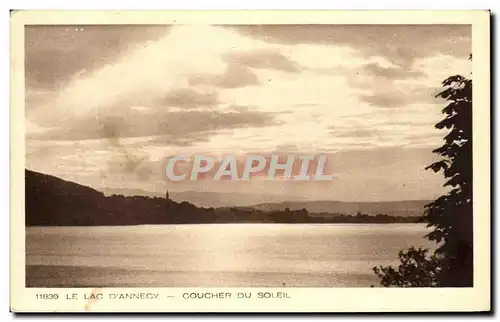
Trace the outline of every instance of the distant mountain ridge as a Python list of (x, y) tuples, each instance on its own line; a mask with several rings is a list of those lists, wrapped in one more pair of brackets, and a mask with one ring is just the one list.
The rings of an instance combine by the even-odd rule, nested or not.
[[(187, 201), (199, 207), (237, 207), (252, 208), (264, 211), (284, 211), (287, 207), (291, 210), (300, 210), (304, 208), (311, 213), (337, 213), (350, 214), (354, 215), (359, 212), (374, 215), (379, 213), (397, 216), (419, 216), (423, 214), (424, 206), (432, 201), (428, 200), (379, 201), (373, 202), (361, 202), (318, 200), (312, 201), (302, 198), (293, 196), (293, 198), (299, 198), (299, 200), (287, 201), (285, 196), (275, 195), (267, 195), (252, 193), (229, 193), (186, 191), (179, 192), (171, 191), (170, 198), (174, 201), (178, 202)], [(126, 196), (134, 196), (165, 197), (164, 193), (149, 192), (144, 190), (134, 189), (101, 189), (106, 195), (119, 194)]]

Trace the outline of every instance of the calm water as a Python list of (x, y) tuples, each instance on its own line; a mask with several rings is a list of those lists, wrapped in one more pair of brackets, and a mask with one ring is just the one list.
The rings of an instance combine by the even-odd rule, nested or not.
[(315, 287), (324, 286), (345, 287), (377, 285), (377, 280), (371, 269), (377, 265), (397, 264), (397, 252), (410, 246), (433, 247), (423, 237), (427, 231), (424, 225), (412, 224), (323, 224), (319, 225), (299, 224), (216, 224), (208, 225), (89, 227), (28, 227), (26, 236), (27, 286), (105, 287), (136, 286), (170, 287), (179, 286), (266, 286)]

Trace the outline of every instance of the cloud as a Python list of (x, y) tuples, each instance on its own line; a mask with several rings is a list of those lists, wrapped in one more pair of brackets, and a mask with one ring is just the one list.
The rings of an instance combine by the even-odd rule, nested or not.
[(288, 72), (296, 72), (300, 70), (298, 64), (285, 56), (278, 50), (274, 49), (269, 49), (265, 50), (258, 50), (246, 52), (232, 52), (226, 55), (226, 59), (230, 62), (239, 64), (254, 68), (261, 69), (275, 69)]
[(388, 107), (407, 107), (419, 102), (425, 104), (442, 104), (443, 100), (435, 96), (442, 90), (441, 83), (444, 79), (452, 75), (461, 74), (470, 78), (471, 64), (466, 58), (462, 59), (442, 54), (438, 55), (415, 59), (410, 65), (403, 68), (396, 66), (384, 67), (374, 63), (367, 64), (359, 68), (352, 69), (344, 68), (342, 72), (351, 86), (363, 90), (357, 95), (361, 100), (377, 107), (387, 108)]
[(392, 83), (383, 89), (378, 89), (372, 90), (370, 94), (360, 94), (359, 96), (361, 100), (370, 104), (376, 107), (386, 108), (409, 107), (416, 103), (431, 104), (439, 104), (443, 102), (443, 100), (435, 96), (442, 90), (435, 86), (432, 87), (412, 84), (402, 84)]
[(405, 105), (411, 101), (407, 96), (392, 92), (386, 92), (384, 93), (380, 93), (368, 95), (362, 95), (361, 97), (364, 101), (374, 105), (374, 106), (386, 108), (387, 107), (400, 107)]
[(373, 147), (377, 146), (377, 142), (382, 142), (387, 139), (394, 140), (399, 140), (400, 145), (412, 145), (416, 140), (421, 145), (425, 140), (428, 146), (437, 146), (440, 139), (445, 135), (444, 131), (439, 131), (434, 128), (433, 124), (401, 123), (395, 122), (386, 126), (354, 127), (330, 127), (330, 132), (334, 138), (345, 138), (352, 139), (352, 143), (369, 143), (369, 145)]
[(378, 64), (374, 63), (364, 65), (361, 69), (367, 73), (378, 77), (382, 77), (390, 79), (402, 79), (416, 77), (421, 77), (425, 76), (425, 73), (421, 71), (408, 71), (403, 68), (399, 67), (394, 68), (392, 67), (383, 67)]
[(241, 26), (227, 27), (233, 28), (242, 34), (272, 44), (285, 44), (289, 45), (306, 44), (345, 46), (353, 48), (366, 57), (375, 56), (387, 57), (392, 62), (398, 65), (407, 66), (415, 59), (438, 54), (444, 54), (462, 58), (467, 58), (471, 51), (471, 25), (305, 25), (247, 25)]
[(170, 91), (162, 98), (157, 101), (160, 106), (172, 106), (186, 108), (194, 108), (206, 106), (213, 106), (219, 103), (218, 97), (217, 93), (213, 92), (204, 93), (194, 89), (186, 88), (179, 88)]
[(25, 26), (25, 46), (26, 58), (25, 62), (27, 86), (39, 88), (56, 88), (67, 83), (71, 78), (79, 73), (87, 74), (104, 65), (113, 62), (116, 58), (132, 48), (147, 41), (156, 40), (168, 33), (168, 26), (149, 26), (137, 25), (103, 26), (91, 25), (79, 26), (75, 25), (67, 26), (63, 25), (51, 26), (35, 25), (37, 26)]
[(116, 140), (126, 138), (168, 135), (168, 140), (163, 140), (164, 143), (183, 144), (191, 143), (201, 136), (196, 136), (197, 133), (207, 133), (207, 137), (213, 131), (238, 128), (268, 126), (274, 124), (274, 116), (271, 114), (252, 111), (244, 111), (223, 113), (214, 111), (182, 111), (172, 112), (165, 109), (159, 109), (152, 113), (146, 113), (133, 109), (116, 109), (114, 113), (91, 115), (68, 122), (59, 127), (55, 127), (39, 133), (32, 133), (31, 138), (50, 140), (78, 140), (103, 139)]
[(379, 134), (379, 131), (375, 130), (361, 129), (351, 129), (353, 130), (339, 131), (337, 132), (333, 131), (332, 133), (337, 137), (360, 138), (367, 138), (375, 136)]
[(258, 85), (259, 83), (258, 77), (246, 66), (235, 62), (228, 63), (224, 74), (222, 75), (209, 76), (205, 75), (200, 75), (196, 74), (189, 77), (189, 85), (209, 85), (221, 88), (237, 88), (255, 85)]

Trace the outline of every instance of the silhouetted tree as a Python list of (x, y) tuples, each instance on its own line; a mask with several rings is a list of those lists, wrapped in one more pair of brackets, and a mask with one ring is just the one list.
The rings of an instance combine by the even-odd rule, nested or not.
[(396, 271), (392, 266), (384, 267), (374, 267), (375, 273), (380, 277), (382, 286), (388, 287), (392, 286), (403, 287), (421, 287), (436, 286), (438, 285), (437, 276), (440, 268), (435, 256), (433, 254), (429, 259), (427, 256), (428, 250), (426, 249), (410, 247), (410, 249), (406, 252), (400, 251), (398, 255), (401, 263)]
[(426, 236), (430, 240), (437, 243), (438, 247), (431, 257), (426, 257), (426, 250), (412, 248), (407, 252), (400, 252), (399, 256), (401, 261), (398, 270), (388, 267), (374, 267), (374, 271), (381, 279), (382, 286), (429, 286), (458, 287), (473, 286), (473, 229), (472, 206), (472, 80), (460, 75), (456, 75), (448, 78), (441, 83), (445, 89), (436, 96), (448, 100), (448, 105), (441, 111), (445, 116), (443, 120), (435, 125), (437, 129), (447, 129), (451, 131), (444, 137), (444, 145), (432, 151), (442, 159), (426, 167), (436, 172), (442, 172), (446, 180), (445, 186), (450, 187), (450, 191), (427, 205), (422, 221), (427, 223), (427, 227), (432, 227), (433, 231)]
[(434, 163), (428, 167), (435, 172), (442, 172), (447, 180), (444, 186), (449, 186), (452, 190), (426, 206), (424, 221), (434, 229), (427, 237), (432, 241), (440, 243), (440, 247), (436, 250), (436, 255), (440, 258), (441, 272), (438, 277), (441, 286), (472, 286), (473, 280), (473, 229), (472, 204), (472, 80), (458, 75), (447, 79), (442, 83), (447, 88), (438, 95), (450, 102), (442, 111), (447, 117), (435, 126), (440, 129), (446, 128), (451, 130), (445, 138), (444, 146), (432, 151), (443, 158), (439, 161)]

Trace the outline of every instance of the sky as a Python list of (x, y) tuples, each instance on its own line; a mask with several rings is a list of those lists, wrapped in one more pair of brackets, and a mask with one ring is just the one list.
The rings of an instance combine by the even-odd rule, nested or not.
[[(195, 25), (27, 26), (25, 30), (26, 142), (26, 168), (101, 189), (139, 189), (152, 192), (193, 190), (214, 192), (259, 193), (291, 199), (295, 196), (312, 200), (376, 201), (432, 199), (444, 192), (442, 176), (424, 168), (436, 159), (431, 150), (441, 145), (444, 132), (433, 127), (441, 118), (445, 102), (435, 97), (446, 77), (458, 74), (470, 77), (471, 28), (467, 25), (255, 25), (237, 26)], [(241, 160), (248, 154), (323, 154), (328, 156), (328, 167), (336, 176), (334, 180), (326, 182), (267, 181), (257, 177), (247, 182), (187, 181), (172, 183), (165, 178), (165, 160), (172, 155), (199, 153), (219, 156), (234, 154)]]

